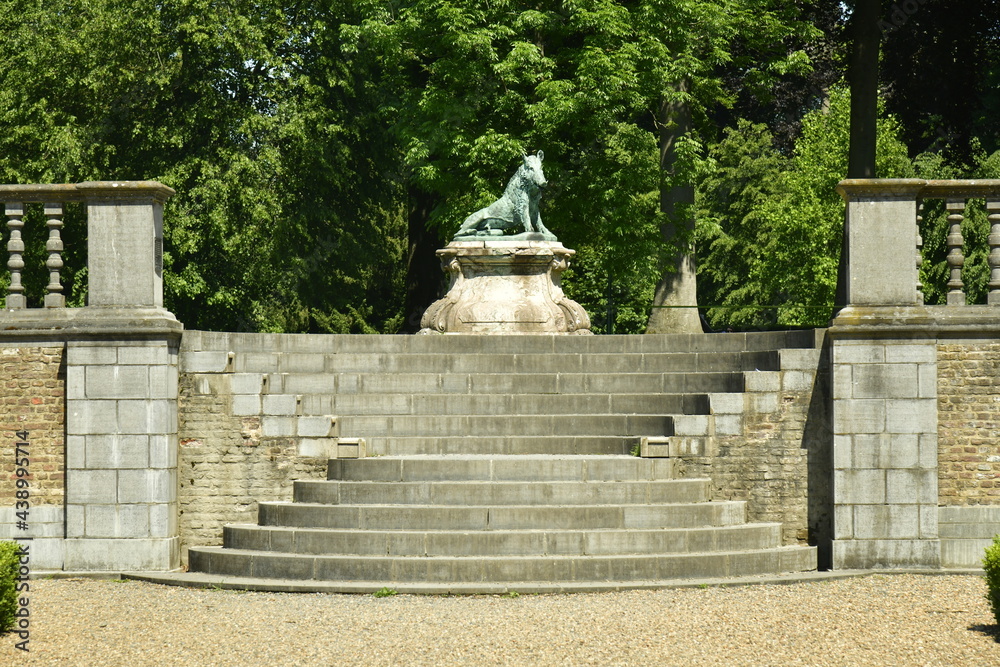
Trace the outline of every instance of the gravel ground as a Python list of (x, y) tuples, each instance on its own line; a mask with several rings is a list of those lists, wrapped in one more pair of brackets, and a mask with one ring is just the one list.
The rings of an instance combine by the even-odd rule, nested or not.
[(0, 665), (458, 665), (971, 665), (1000, 665), (1000, 634), (983, 597), (985, 583), (977, 576), (931, 576), (894, 574), (797, 584), (570, 595), (443, 597), (252, 593), (177, 588), (144, 583), (69, 579), (31, 582), (29, 654), (16, 649), (14, 635), (0, 636)]

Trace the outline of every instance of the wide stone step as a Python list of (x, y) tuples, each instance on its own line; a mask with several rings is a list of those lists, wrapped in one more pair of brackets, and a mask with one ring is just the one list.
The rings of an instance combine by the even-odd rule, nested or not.
[(551, 415), (566, 414), (644, 414), (648, 415), (679, 414), (707, 414), (710, 409), (708, 394), (676, 394), (642, 393), (615, 394), (601, 393), (575, 394), (524, 394), (516, 393), (446, 394), (442, 393), (420, 394), (388, 393), (384, 394), (326, 394), (302, 397), (302, 408), (307, 414), (364, 415), (480, 415), (537, 414)]
[(704, 502), (638, 505), (624, 504), (580, 505), (472, 505), (460, 506), (438, 505), (334, 505), (311, 503), (263, 502), (259, 504), (258, 523), (263, 526), (382, 530), (495, 530), (560, 528), (565, 529), (687, 528), (745, 523), (746, 511), (744, 501)]
[(758, 550), (780, 546), (780, 523), (761, 523), (719, 527), (643, 530), (510, 530), (488, 531), (396, 531), (311, 529), (280, 527), (264, 527), (240, 524), (225, 526), (223, 544), (227, 548), (255, 551), (271, 551), (301, 554), (320, 554), (394, 556), (608, 555)]
[(513, 436), (497, 435), (493, 436), (460, 436), (444, 437), (422, 436), (416, 437), (382, 436), (365, 438), (369, 456), (419, 456), (464, 455), (493, 456), (497, 455), (526, 456), (549, 454), (558, 456), (567, 455), (628, 455), (639, 442), (639, 437), (613, 436)]
[[(426, 582), (394, 582), (391, 588), (400, 594), (415, 595), (481, 595), (599, 593), (639, 590), (653, 590), (739, 586), (782, 585), (792, 583), (827, 581), (857, 575), (852, 573), (818, 572), (806, 569), (797, 571), (754, 573), (737, 577), (699, 577), (622, 581), (525, 581), (448, 583)], [(384, 581), (329, 581), (256, 578), (189, 572), (122, 573), (124, 579), (184, 587), (217, 590), (300, 593), (372, 594), (386, 587)]]
[(520, 436), (497, 435), (493, 436), (460, 436), (444, 437), (422, 436), (416, 437), (394, 436), (365, 437), (369, 456), (419, 456), (464, 455), (493, 456), (497, 455), (526, 456), (549, 454), (557, 456), (568, 455), (628, 455), (639, 442), (639, 437), (613, 436)]
[(449, 352), (416, 354), (406, 353), (293, 353), (267, 352), (235, 354), (232, 361), (232, 371), (244, 372), (408, 373), (567, 373), (704, 372), (775, 370), (779, 368), (779, 356), (776, 350), (744, 352), (670, 353), (553, 353), (545, 354), (463, 353)]
[(390, 586), (395, 582), (448, 582), (452, 583), (545, 581), (550, 582), (631, 581), (678, 578), (714, 577), (810, 570), (816, 567), (816, 549), (809, 547), (781, 547), (769, 549), (725, 552), (704, 552), (673, 554), (648, 554), (561, 556), (372, 556), (312, 555), (205, 547), (190, 549), (191, 570), (229, 576), (329, 581), (380, 581)]
[(789, 348), (809, 348), (817, 346), (815, 331), (757, 332), (723, 333), (709, 335), (699, 334), (597, 335), (593, 336), (539, 335), (458, 335), (436, 336), (333, 334), (247, 334), (190, 330), (185, 332), (185, 347), (192, 350), (233, 352), (239, 355), (254, 353), (415, 353), (499, 353), (522, 354), (579, 353), (675, 353), (732, 352)]
[[(310, 395), (389, 394), (445, 394), (452, 395), (475, 394), (605, 394), (628, 393), (677, 394), (726, 392), (741, 392), (744, 388), (743, 372), (728, 371), (695, 373), (687, 372), (642, 372), (628, 374), (616, 373), (397, 373), (272, 373), (268, 375), (268, 393), (301, 395), (308, 401)], [(253, 386), (261, 387), (263, 374), (237, 374), (236, 378), (247, 378)], [(328, 410), (329, 404), (321, 409)]]
[(708, 501), (710, 493), (709, 482), (701, 479), (637, 481), (615, 481), (499, 482), (493, 481), (379, 482), (299, 480), (294, 483), (293, 498), (294, 502), (340, 505), (391, 504), (410, 505), (538, 505), (546, 504), (571, 505), (650, 503), (654, 504)]
[(507, 414), (503, 415), (438, 415), (340, 416), (339, 423), (341, 435), (348, 437), (374, 438), (380, 436), (554, 436), (620, 436), (669, 435), (673, 433), (673, 418), (667, 415), (583, 414), (540, 415)]
[(540, 455), (486, 456), (452, 455), (448, 456), (388, 456), (330, 460), (328, 467), (328, 478), (332, 480), (398, 482), (451, 481), (498, 481), (502, 482), (549, 481), (631, 481), (672, 479), (676, 462), (672, 459), (641, 458), (633, 456), (562, 456)]

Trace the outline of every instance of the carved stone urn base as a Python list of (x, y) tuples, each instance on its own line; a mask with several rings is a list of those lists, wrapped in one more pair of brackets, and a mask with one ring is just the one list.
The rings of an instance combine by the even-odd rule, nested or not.
[(568, 266), (575, 251), (564, 247), (559, 241), (508, 238), (504, 239), (460, 239), (437, 251), (445, 271), (449, 273), (451, 282), (448, 293), (429, 307), (422, 317), (420, 333), (487, 334), (591, 334), (589, 316), (579, 304), (565, 297), (560, 286), (561, 274)]

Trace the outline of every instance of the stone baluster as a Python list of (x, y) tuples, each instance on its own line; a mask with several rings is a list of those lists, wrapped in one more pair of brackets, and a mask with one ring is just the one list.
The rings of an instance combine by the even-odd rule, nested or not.
[(950, 275), (948, 283), (947, 306), (966, 305), (966, 300), (961, 272), (964, 262), (963, 246), (964, 240), (961, 231), (961, 224), (964, 219), (965, 199), (948, 198), (945, 203), (948, 214), (949, 232), (947, 236), (947, 260)]
[(7, 226), (10, 232), (10, 236), (7, 246), (9, 255), (8, 266), (10, 270), (10, 282), (6, 299), (6, 309), (21, 309), (26, 307), (26, 298), (24, 294), (24, 288), (21, 281), (21, 273), (24, 267), (23, 255), (24, 245), (21, 235), (21, 231), (23, 227), (24, 205), (20, 203), (7, 203), (4, 208), (7, 219)]
[(917, 221), (915, 262), (917, 271), (916, 278), (916, 303), (919, 305), (924, 305), (923, 283), (920, 276), (920, 272), (922, 267), (922, 252), (923, 242), (920, 230), (924, 218), (920, 212), (920, 206), (918, 203), (918, 210)]
[(988, 301), (988, 305), (1000, 305), (1000, 198), (987, 198), (986, 209), (990, 226), (989, 242), (990, 248), (988, 259), (988, 264), (990, 268), (990, 275)]
[(61, 234), (63, 211), (62, 204), (58, 203), (45, 204), (44, 211), (49, 235), (46, 245), (47, 256), (46, 265), (49, 272), (49, 282), (46, 288), (46, 294), (44, 304), (46, 308), (58, 308), (65, 307), (65, 297), (61, 283), (60, 275), (63, 265), (62, 252), (64, 248)]

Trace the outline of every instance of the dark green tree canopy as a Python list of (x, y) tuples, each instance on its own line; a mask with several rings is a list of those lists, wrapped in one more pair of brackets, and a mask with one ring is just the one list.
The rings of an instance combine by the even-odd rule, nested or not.
[[(699, 243), (701, 300), (733, 314), (742, 306), (798, 304), (795, 316), (710, 315), (719, 325), (772, 326), (805, 322), (807, 308), (825, 299), (828, 264), (836, 261), (834, 184), (842, 175), (842, 94), (835, 86), (847, 62), (845, 22), (855, 3), (760, 0), (543, 0), (539, 2), (444, 0), (329, 0), (291, 5), (264, 0), (213, 3), (200, 0), (0, 0), (0, 181), (18, 183), (154, 178), (178, 190), (167, 211), (165, 274), (168, 306), (191, 328), (278, 331), (397, 332), (441, 286), (434, 252), (468, 214), (495, 199), (522, 154), (544, 149), (550, 187), (543, 200), (545, 223), (580, 255), (564, 281), (567, 292), (589, 309), (598, 331), (642, 331), (669, 259)], [(914, 154), (948, 148), (937, 162), (925, 155), (916, 162), (918, 173), (988, 173), (999, 140), (991, 120), (996, 106), (998, 12), (990, 3), (925, 3), (884, 35), (881, 79), (891, 121), (878, 134), (897, 158), (902, 138)], [(86, 298), (82, 216), (71, 212), (65, 233), (73, 304)], [(813, 267), (818, 282), (773, 270), (778, 256)], [(663, 195), (697, 184), (696, 204), (665, 208)], [(739, 254), (749, 241), (776, 252)], [(905, 172), (895, 156), (885, 176)], [(28, 273), (43, 271), (39, 249)]]

